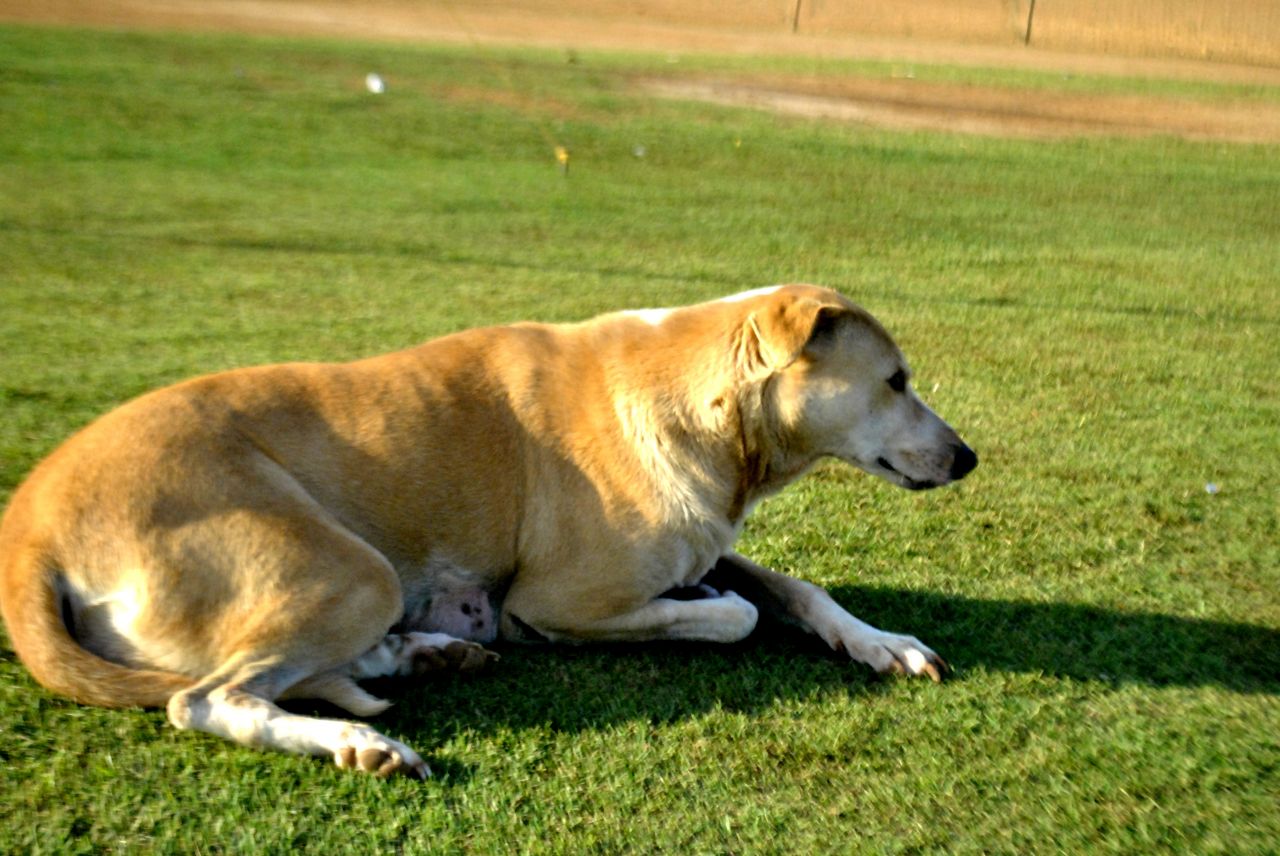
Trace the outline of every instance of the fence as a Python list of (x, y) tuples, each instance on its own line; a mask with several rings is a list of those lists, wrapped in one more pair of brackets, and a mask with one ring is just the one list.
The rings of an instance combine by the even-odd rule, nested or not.
[(1030, 46), (1055, 50), (1137, 56), (1180, 57), (1280, 66), (1280, 0), (984, 0), (470, 0), (468, 8), (516, 8), (595, 18), (623, 18), (660, 24), (695, 25), (718, 29), (783, 30), (818, 35), (857, 35), (994, 44), (1023, 44), (1030, 12), (1035, 3)]

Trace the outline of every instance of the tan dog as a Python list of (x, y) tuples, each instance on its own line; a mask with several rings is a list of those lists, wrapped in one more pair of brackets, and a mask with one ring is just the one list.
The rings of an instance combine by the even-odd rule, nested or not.
[(882, 632), (852, 617), (818, 587), (766, 570), (730, 551), (748, 511), (822, 458), (831, 455), (910, 489), (933, 487), (962, 477), (977, 464), (975, 454), (910, 391), (904, 359), (881, 325), (832, 290), (799, 285), (764, 289), (686, 308), (617, 313), (571, 325), (524, 324), (466, 331), (405, 351), (347, 364), (287, 364), (205, 376), (143, 396), (94, 422), (44, 461), (15, 494), (0, 529), (2, 611), (17, 653), (41, 683), (84, 703), (165, 706), (175, 726), (205, 730), (245, 744), (333, 757), (340, 766), (426, 775), (427, 767), (414, 751), (361, 724), (289, 714), (273, 702), (286, 697), (321, 698), (364, 716), (387, 707), (358, 687), (357, 680), (445, 664), (471, 669), (488, 656), (478, 645), (423, 631), (433, 598), (467, 604), (481, 590), (501, 604), (499, 625), (506, 639), (739, 641), (753, 631), (761, 608), (796, 623), (874, 669), (940, 677), (946, 664), (916, 638)]

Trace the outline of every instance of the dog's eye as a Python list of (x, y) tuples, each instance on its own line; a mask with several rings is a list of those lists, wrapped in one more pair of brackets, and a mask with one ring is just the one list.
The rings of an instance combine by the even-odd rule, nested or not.
[(901, 393), (905, 391), (907, 379), (904, 370), (897, 370), (887, 381), (890, 388), (895, 392)]

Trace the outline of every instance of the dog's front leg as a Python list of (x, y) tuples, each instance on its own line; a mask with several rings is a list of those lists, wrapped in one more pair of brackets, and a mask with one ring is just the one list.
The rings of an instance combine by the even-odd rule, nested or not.
[(949, 670), (947, 664), (931, 649), (912, 636), (888, 633), (859, 620), (844, 609), (823, 588), (765, 568), (734, 552), (721, 557), (702, 582), (717, 590), (732, 589), (756, 605), (764, 614), (801, 628), (822, 638), (832, 649), (846, 653), (854, 659), (867, 664), (880, 673), (901, 673), (927, 676), (938, 682)]
[(513, 589), (505, 602), (503, 632), (507, 639), (523, 640), (532, 635), (556, 642), (590, 641), (637, 642), (672, 640), (701, 641), (732, 643), (746, 638), (756, 627), (759, 611), (752, 603), (731, 591), (724, 590), (711, 597), (690, 600), (661, 596), (628, 611), (589, 619), (574, 611), (565, 612), (560, 604), (525, 597), (523, 592)]

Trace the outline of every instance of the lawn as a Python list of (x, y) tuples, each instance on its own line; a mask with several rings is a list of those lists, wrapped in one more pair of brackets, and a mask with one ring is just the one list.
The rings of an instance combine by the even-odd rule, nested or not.
[[(983, 465), (964, 483), (940, 492), (909, 494), (833, 463), (758, 508), (739, 546), (758, 561), (825, 585), (857, 614), (887, 629), (916, 633), (957, 667), (950, 683), (878, 679), (801, 638), (768, 632), (735, 647), (502, 648), (503, 659), (485, 676), (400, 688), (378, 727), (423, 751), (437, 775), (430, 783), (369, 780), (313, 759), (267, 754), (168, 727), (163, 712), (83, 709), (38, 689), (4, 642), (0, 654), (0, 851), (599, 853), (1089, 852), (1276, 853), (1280, 824), (1280, 149), (1165, 139), (1029, 142), (818, 123), (644, 97), (631, 81), (661, 70), (663, 58), (0, 28), (0, 502), (60, 440), (101, 412), (145, 390), (201, 372), (267, 361), (357, 358), (469, 326), (521, 319), (577, 320), (607, 309), (685, 303), (789, 279), (832, 284), (870, 309), (893, 331), (914, 365), (921, 393), (978, 449)], [(758, 71), (859, 74), (858, 67), (772, 60)], [(1072, 92), (1146, 90), (1150, 82), (1072, 79)], [(365, 91), (370, 70), (388, 81), (382, 96)], [(567, 175), (556, 166), (555, 145), (570, 149)], [(936, 69), (945, 80), (993, 72)], [(1023, 74), (1012, 85), (1052, 86)], [(1214, 98), (1208, 83), (1186, 97)]]

